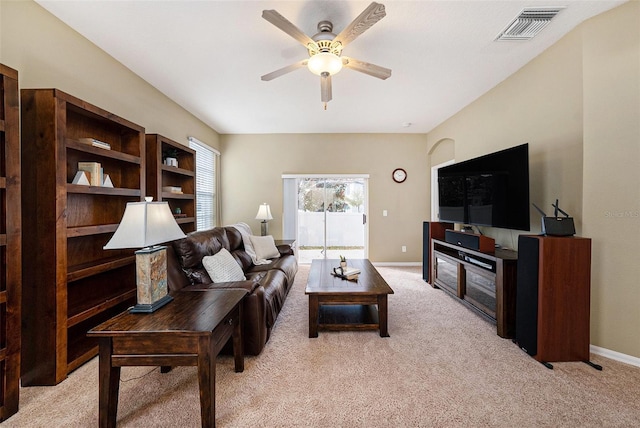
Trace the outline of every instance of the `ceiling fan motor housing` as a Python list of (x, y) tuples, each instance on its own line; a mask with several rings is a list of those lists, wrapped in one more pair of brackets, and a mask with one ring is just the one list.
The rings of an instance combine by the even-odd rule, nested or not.
[(316, 44), (309, 43), (307, 47), (309, 52), (310, 57), (311, 57), (319, 53), (330, 53), (340, 57), (343, 45), (337, 41), (334, 42), (336, 35), (332, 32), (333, 26), (330, 21), (320, 21), (317, 27), (319, 32), (312, 37)]

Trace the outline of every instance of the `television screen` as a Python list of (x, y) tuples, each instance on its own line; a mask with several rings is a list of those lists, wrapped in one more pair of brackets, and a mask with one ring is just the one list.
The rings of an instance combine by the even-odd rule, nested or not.
[(439, 200), (439, 221), (522, 230), (530, 230), (528, 143), (441, 168), (438, 172)]

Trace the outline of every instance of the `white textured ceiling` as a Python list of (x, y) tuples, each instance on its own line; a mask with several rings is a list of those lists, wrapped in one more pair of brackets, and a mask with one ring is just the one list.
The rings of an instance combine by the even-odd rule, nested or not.
[[(505, 79), (585, 20), (625, 2), (611, 0), (589, 1), (566, 0), (492, 1), (409, 1), (377, 0), (385, 5), (388, 15), (344, 48), (343, 55), (393, 69), (392, 77), (384, 81), (346, 68), (333, 78), (333, 99), (324, 112), (320, 99), (320, 79), (303, 68), (268, 82), (261, 81), (260, 76), (308, 57), (303, 46), (261, 17), (263, 9), (275, 9), (309, 36), (317, 33), (316, 24), (322, 20), (332, 21), (336, 35), (369, 5), (367, 1), (163, 1), (35, 0), (42, 6), (221, 134), (273, 133), (426, 133)], [(537, 37), (527, 41), (494, 42), (495, 38), (524, 7), (567, 6)]]

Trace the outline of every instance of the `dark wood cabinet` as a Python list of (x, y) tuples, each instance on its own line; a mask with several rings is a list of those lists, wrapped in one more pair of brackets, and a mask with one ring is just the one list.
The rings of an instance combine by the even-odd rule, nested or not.
[[(145, 187), (144, 165), (145, 161), (144, 128), (56, 89), (22, 89), (21, 94), (22, 128), (22, 163), (24, 167), (22, 183), (23, 259), (23, 344), (21, 377), (23, 386), (57, 384), (66, 378), (67, 374), (97, 354), (98, 348), (96, 340), (85, 337), (87, 331), (135, 303), (136, 291), (135, 257), (132, 250), (102, 250), (121, 220), (127, 202), (141, 201)], [(108, 176), (114, 186), (72, 184), (80, 162), (99, 162), (98, 174)], [(109, 144), (109, 150), (84, 142), (88, 137)]]
[[(152, 196), (155, 201), (167, 201), (170, 208), (182, 230), (186, 233), (196, 231), (196, 191), (195, 184), (196, 152), (190, 148), (158, 134), (146, 134), (146, 196)], [(178, 165), (168, 165), (163, 161), (167, 155), (174, 156)]]
[(433, 277), (432, 286), (443, 289), (496, 324), (498, 335), (505, 338), (514, 338), (515, 330), (516, 280), (517, 274), (517, 252), (509, 250), (498, 249), (492, 254), (477, 251), (435, 239), (431, 239), (431, 250), (433, 262)]
[(579, 237), (529, 236), (521, 235), (519, 239), (518, 281), (517, 304), (516, 343), (538, 361), (550, 367), (549, 362), (576, 361), (589, 361), (590, 332), (590, 311), (591, 239)]
[(20, 182), (21, 178), (20, 155), (18, 76), (17, 71), (0, 63), (0, 209), (1, 213), (0, 220), (0, 422), (18, 412), (19, 399), (21, 328), (21, 223)]

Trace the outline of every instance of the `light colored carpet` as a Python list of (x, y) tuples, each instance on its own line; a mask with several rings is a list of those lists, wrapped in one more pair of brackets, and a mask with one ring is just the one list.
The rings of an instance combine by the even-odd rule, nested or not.
[[(581, 362), (554, 363), (555, 370), (549, 370), (528, 356), (509, 340), (497, 337), (494, 326), (441, 291), (433, 289), (422, 280), (420, 268), (377, 268), (397, 294), (389, 296), (389, 338), (382, 338), (375, 332), (321, 332), (317, 339), (308, 339), (308, 302), (304, 293), (309, 267), (302, 265), (269, 342), (260, 357), (246, 357), (244, 373), (234, 373), (232, 358), (220, 356), (217, 368), (216, 417), (217, 427), (592, 427), (640, 427), (640, 369), (597, 356), (591, 358), (605, 368), (601, 373)], [(166, 375), (151, 367), (123, 368), (118, 413), (118, 427), (200, 427), (198, 388), (195, 367), (178, 367)], [(58, 386), (21, 389), (20, 411), (2, 425), (8, 427), (97, 427), (98, 389), (97, 358), (77, 370)]]

